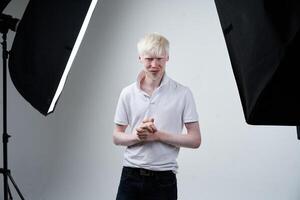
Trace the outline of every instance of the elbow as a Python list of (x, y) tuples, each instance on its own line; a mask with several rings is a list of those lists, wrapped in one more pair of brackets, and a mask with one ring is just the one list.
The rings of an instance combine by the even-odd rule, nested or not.
[(113, 139), (113, 144), (118, 146), (119, 145), (117, 141), (117, 139), (116, 141), (114, 137)]
[(194, 140), (193, 144), (192, 144), (191, 148), (196, 149), (200, 147), (201, 143), (201, 138)]
[(122, 144), (117, 140), (113, 139), (113, 144), (117, 146), (120, 146)]
[(120, 144), (120, 142), (116, 136), (114, 132), (113, 136), (112, 141), (113, 139), (113, 144), (119, 146)]
[(196, 149), (198, 149), (200, 147), (201, 143), (199, 142), (194, 144), (193, 144), (191, 148)]

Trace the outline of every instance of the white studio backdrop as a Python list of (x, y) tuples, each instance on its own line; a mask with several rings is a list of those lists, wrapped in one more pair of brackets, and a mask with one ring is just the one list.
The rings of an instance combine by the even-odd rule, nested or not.
[[(8, 85), (8, 133), (12, 135), (9, 145), (9, 166), (15, 179), (26, 199), (37, 200), (114, 200), (116, 194), (122, 167), (122, 155), (124, 148), (113, 145), (112, 141), (113, 119), (116, 105), (121, 89), (134, 81), (141, 67), (136, 50), (136, 43), (147, 32), (160, 32), (170, 40), (170, 60), (167, 64), (167, 72), (169, 76), (190, 88), (194, 94), (200, 118), (200, 125), (202, 136), (202, 145), (198, 150), (181, 148), (179, 159), (178, 190), (179, 200), (215, 200), (219, 199), (238, 200), (298, 200), (300, 196), (299, 188), (300, 166), (300, 141), (297, 140), (295, 127), (249, 126), (245, 122), (237, 89), (214, 2), (206, 0), (189, 0), (184, 2), (179, 0), (155, 0), (151, 1), (141, 0), (104, 0), (98, 2), (85, 36), (70, 72), (69, 77), (54, 113), (48, 117), (44, 117), (30, 106), (18, 93), (10, 81)], [(12, 1), (4, 12), (20, 19), (28, 1)], [(9, 45), (12, 41), (15, 33), (9, 33)], [(3, 186), (1, 177), (0, 192), (3, 199)]]

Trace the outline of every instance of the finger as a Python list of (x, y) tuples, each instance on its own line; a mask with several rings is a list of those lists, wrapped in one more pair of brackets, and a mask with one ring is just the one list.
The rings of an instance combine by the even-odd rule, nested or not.
[(153, 129), (153, 125), (151, 124), (146, 124), (140, 127), (143, 131), (147, 131), (152, 132), (156, 129)]
[(136, 128), (137, 133), (141, 132), (143, 130), (140, 128)]
[(139, 128), (143, 129), (147, 127), (147, 125), (148, 124), (144, 123), (142, 124), (141, 124)]
[(146, 129), (142, 128), (138, 128), (136, 129), (137, 133), (142, 133), (146, 131)]
[(153, 133), (157, 131), (156, 127), (152, 124), (151, 127)]
[(153, 132), (153, 130), (151, 126), (147, 126), (143, 128), (144, 131)]
[(143, 119), (142, 123), (146, 123), (150, 121), (150, 119), (148, 118), (144, 118), (146, 119)]
[(142, 127), (146, 127), (150, 125), (151, 124), (153, 123), (149, 121), (147, 121), (143, 123), (139, 126)]
[(150, 133), (150, 132), (146, 130), (142, 130), (144, 131), (137, 132), (137, 135), (143, 136), (144, 135), (149, 135)]
[(142, 132), (137, 132), (138, 137), (139, 136), (141, 136), (145, 135), (144, 131)]
[(145, 123), (150, 122), (154, 122), (154, 118), (146, 118), (141, 122)]
[(137, 137), (141, 140), (146, 140), (148, 138), (145, 136), (139, 136)]
[(157, 130), (154, 124), (153, 123), (149, 123), (147, 127), (146, 127), (148, 131), (150, 131), (152, 133), (156, 132)]
[(151, 121), (147, 121), (149, 122), (146, 122), (140, 125), (142, 126), (139, 127), (146, 127), (152, 125), (153, 125), (155, 124)]

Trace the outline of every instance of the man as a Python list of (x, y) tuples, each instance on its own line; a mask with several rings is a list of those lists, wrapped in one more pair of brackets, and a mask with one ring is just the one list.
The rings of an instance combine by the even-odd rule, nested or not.
[[(136, 82), (123, 89), (120, 95), (114, 120), (116, 125), (113, 135), (113, 140), (116, 145), (122, 145), (127, 147), (124, 154), (124, 164), (117, 196), (117, 200), (142, 200), (146, 199), (153, 200), (173, 200), (177, 199), (177, 184), (176, 175), (178, 166), (176, 160), (180, 147), (197, 148), (200, 146), (201, 140), (198, 117), (194, 100), (191, 91), (186, 87), (176, 82), (167, 76), (165, 70), (166, 64), (169, 59), (169, 42), (165, 37), (157, 33), (151, 33), (143, 37), (138, 43), (139, 60), (143, 64), (144, 68), (139, 74)], [(183, 125), (185, 125), (187, 133), (182, 135)], [(130, 129), (129, 133), (125, 133), (128, 124)]]

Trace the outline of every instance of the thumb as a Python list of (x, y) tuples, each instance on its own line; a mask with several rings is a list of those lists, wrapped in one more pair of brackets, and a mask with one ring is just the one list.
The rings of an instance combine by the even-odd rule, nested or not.
[(146, 118), (141, 122), (145, 123), (150, 122), (154, 122), (154, 118)]

